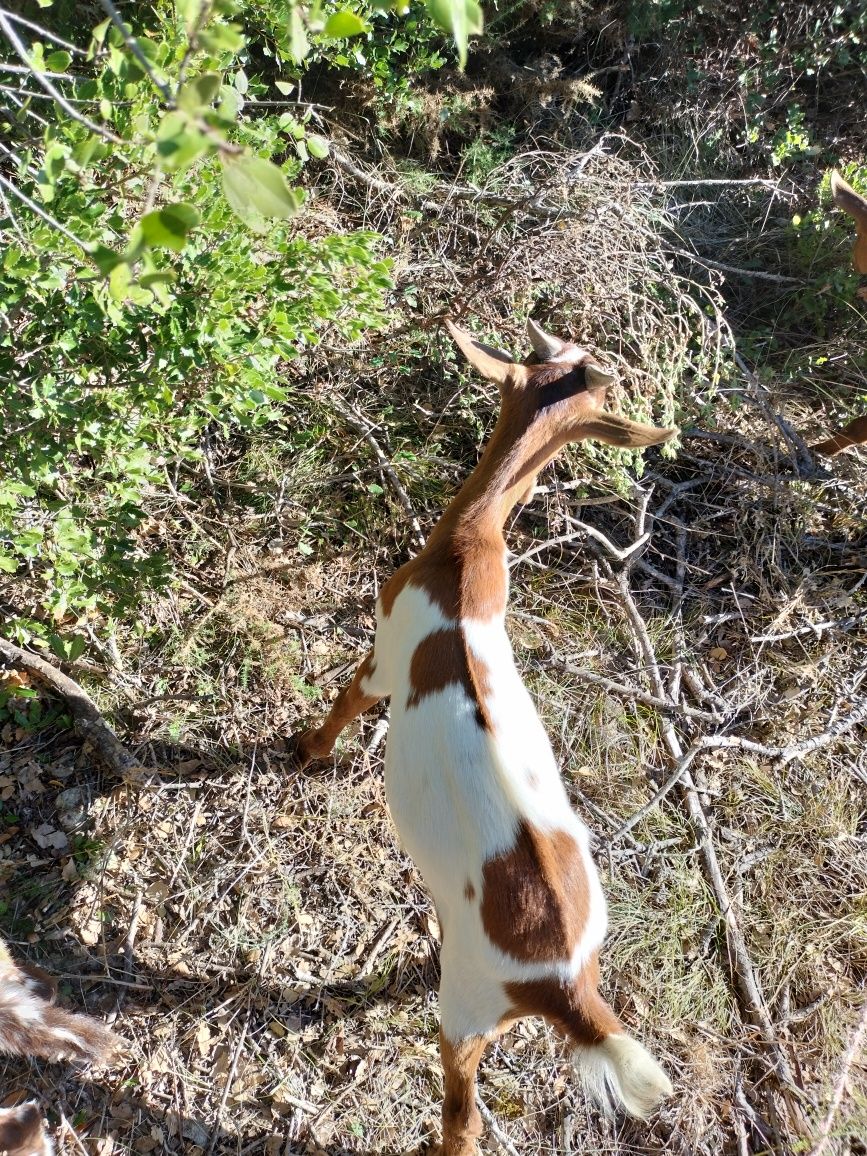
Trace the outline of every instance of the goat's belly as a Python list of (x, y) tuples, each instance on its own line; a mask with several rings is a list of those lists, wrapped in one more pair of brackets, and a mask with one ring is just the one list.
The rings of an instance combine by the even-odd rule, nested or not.
[(449, 687), (426, 697), (420, 708), (400, 709), (395, 703), (386, 747), (385, 782), (389, 807), (403, 845), (416, 863), (437, 899), (441, 893), (459, 884), (468, 873), (474, 877), (488, 856), (511, 842), (516, 824), (516, 807), (503, 788), (488, 734), (476, 723), (475, 706), (458, 687)]
[[(425, 696), (418, 707), (405, 707), (393, 698), (392, 719), (386, 749), (386, 789), (390, 809), (404, 848), (412, 856), (434, 898), (445, 925), (457, 910), (463, 923), (468, 899), (482, 896), (485, 865), (512, 850), (522, 824), (544, 832), (562, 832), (572, 837), (584, 861), (593, 923), (600, 933), (592, 936), (598, 943), (604, 934), (604, 902), (589, 852), (587, 830), (571, 809), (546, 736), (530, 699), (513, 702), (514, 711), (504, 727), (500, 721), (491, 732), (477, 721), (475, 704), (459, 686), (451, 686)], [(476, 929), (479, 950), (490, 956), (490, 945), (479, 924)], [(471, 932), (469, 925), (461, 930), (463, 938)], [(469, 911), (479, 908), (470, 901)]]

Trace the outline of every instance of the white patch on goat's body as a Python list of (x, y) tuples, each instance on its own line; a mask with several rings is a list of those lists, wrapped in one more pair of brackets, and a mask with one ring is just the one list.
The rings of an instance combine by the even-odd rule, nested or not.
[(44, 1021), (45, 1001), (31, 991), (18, 979), (3, 977), (0, 981), (0, 1033), (2, 1033), (2, 1024), (4, 1020), (15, 1021), (19, 1024), (25, 1026), (40, 1024)]
[(396, 597), (389, 617), (383, 613), (381, 601), (377, 601), (377, 626), (374, 650), (375, 670), (370, 683), (379, 691), (392, 696), (392, 711), (398, 702), (405, 703), (409, 693), (409, 671), (413, 653), (420, 642), (431, 633), (441, 628), (455, 625), (454, 620), (447, 618), (423, 589), (408, 583)]
[[(409, 584), (397, 595), (390, 616), (379, 615), (375, 648), (377, 671), (391, 696), (391, 718), (385, 754), (385, 780), (389, 806), (404, 847), (413, 858), (434, 897), (444, 936), (440, 1001), (443, 1032), (451, 1039), (492, 1032), (510, 1010), (503, 984), (549, 978), (565, 981), (576, 978), (605, 937), (606, 905), (588, 844), (588, 831), (571, 809), (546, 732), (517, 670), (502, 619), (454, 621), (446, 618), (424, 591)], [(522, 821), (546, 833), (567, 831), (581, 849), (589, 888), (587, 925), (571, 957), (550, 963), (523, 963), (493, 946), (481, 924), (484, 863), (512, 849)], [(477, 706), (462, 684), (454, 683), (424, 695), (416, 705), (409, 707), (411, 659), (419, 643), (435, 630), (458, 625), (474, 657), (484, 669), (488, 691), (483, 704), (493, 726), (490, 733), (479, 724)]]

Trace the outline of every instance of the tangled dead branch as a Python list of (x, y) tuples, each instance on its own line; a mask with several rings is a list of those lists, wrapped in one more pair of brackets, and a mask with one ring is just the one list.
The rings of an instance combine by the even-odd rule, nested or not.
[(73, 680), (42, 658), (4, 639), (0, 639), (0, 655), (8, 665), (31, 674), (62, 698), (68, 706), (76, 733), (91, 745), (110, 770), (124, 781), (137, 785), (154, 781), (153, 773), (141, 766), (120, 741), (88, 694)]

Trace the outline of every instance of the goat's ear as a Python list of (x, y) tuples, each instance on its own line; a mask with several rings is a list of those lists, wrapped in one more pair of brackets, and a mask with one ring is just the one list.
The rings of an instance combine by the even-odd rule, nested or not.
[(857, 220), (861, 219), (867, 222), (867, 199), (858, 193), (842, 178), (838, 172), (833, 171), (831, 176), (830, 185), (835, 204)]
[(527, 319), (527, 332), (534, 352), (541, 362), (552, 360), (561, 354), (566, 347), (566, 343), (561, 339), (544, 331), (532, 318)]
[(676, 428), (663, 428), (642, 424), (612, 413), (602, 410), (581, 423), (577, 431), (577, 436), (580, 440), (591, 438), (621, 448), (637, 448), (659, 444), (668, 440), (678, 432)]
[(519, 368), (508, 353), (495, 347), (479, 342), (469, 333), (446, 320), (445, 324), (451, 336), (470, 364), (484, 377), (497, 383), (503, 389), (509, 382), (514, 381)]
[(588, 389), (606, 389), (614, 385), (617, 381), (617, 377), (613, 372), (594, 365), (588, 365), (585, 369), (585, 379)]
[(867, 274), (867, 199), (856, 191), (834, 170), (831, 177), (831, 191), (836, 204), (855, 220), (856, 228), (856, 240), (853, 252), (853, 266), (858, 273)]

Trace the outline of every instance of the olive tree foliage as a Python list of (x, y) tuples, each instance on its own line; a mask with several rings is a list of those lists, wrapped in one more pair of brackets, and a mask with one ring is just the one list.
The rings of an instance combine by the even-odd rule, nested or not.
[(324, 334), (349, 342), (387, 321), (390, 280), (385, 239), (369, 232), (325, 233), (305, 216), (307, 174), (329, 155), (329, 140), (299, 91), (310, 66), (377, 70), (381, 80), (396, 63), (388, 53), (397, 33), (447, 52), (450, 39), (463, 62), (469, 36), (482, 28), (476, 0), (303, 0), (158, 0), (152, 5), (100, 2), (105, 17), (94, 28), (82, 27), (82, 13), (99, 11), (71, 0), (38, 0), (28, 8), (0, 7), (0, 609), (4, 633), (71, 657), (81, 652), (95, 624), (111, 627), (149, 587), (170, 580), (173, 566), (147, 528), (146, 505), (184, 471), (198, 468), (205, 439), (243, 437), (272, 427), (291, 444), (305, 435), (291, 424), (292, 394), (284, 368)]

